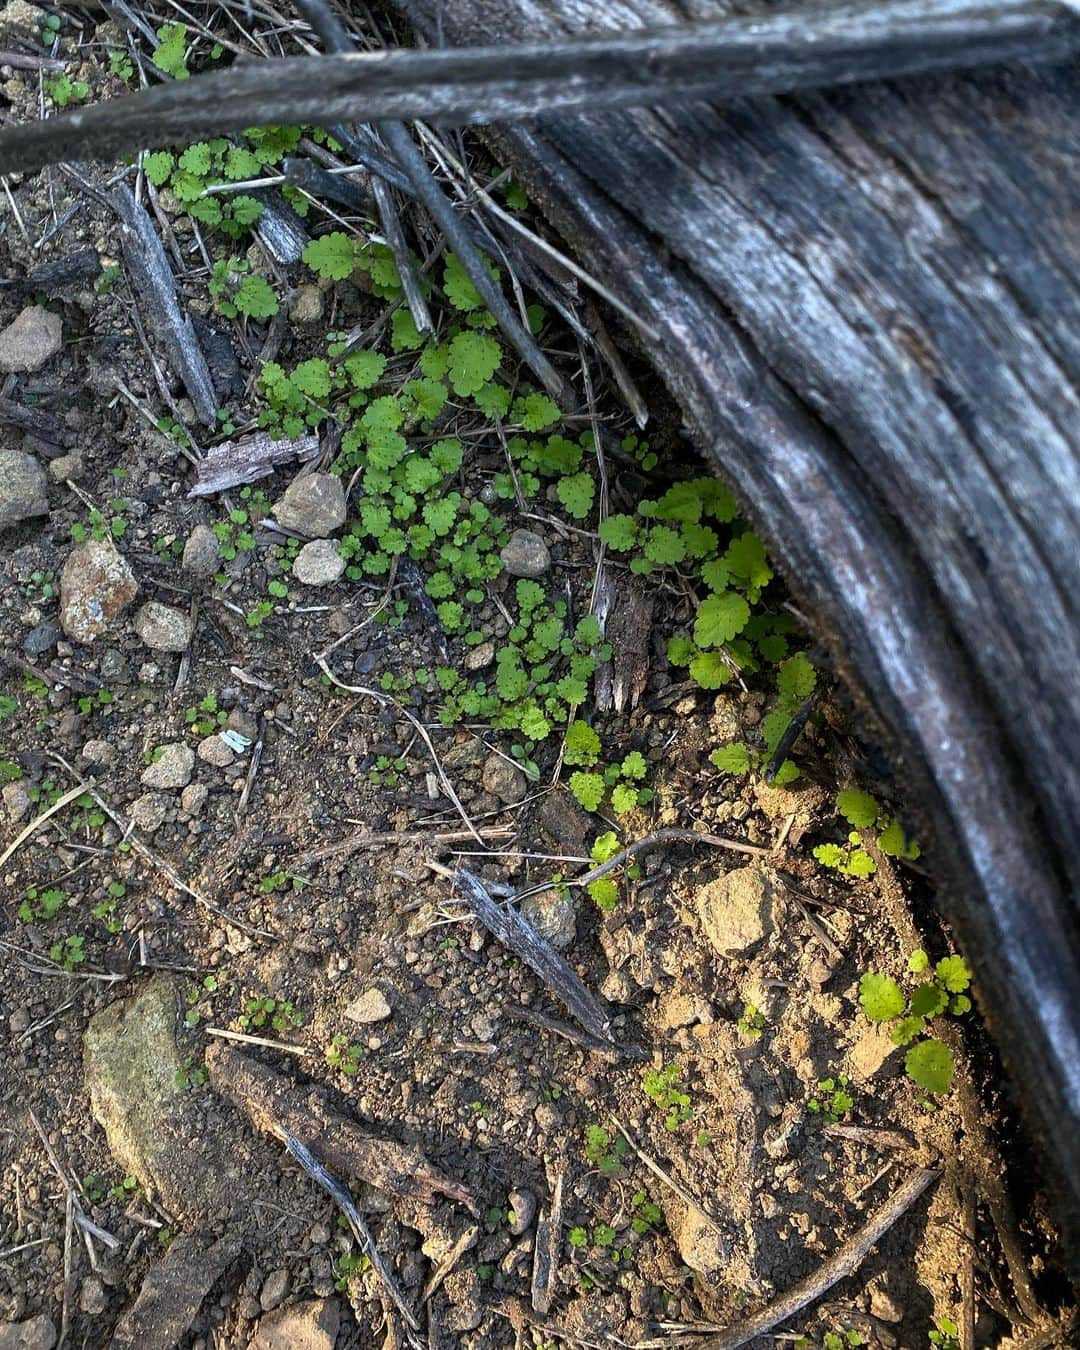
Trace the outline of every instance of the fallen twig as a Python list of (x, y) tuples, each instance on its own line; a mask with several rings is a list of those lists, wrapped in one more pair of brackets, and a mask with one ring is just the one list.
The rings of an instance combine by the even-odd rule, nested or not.
[[(419, 1332), (420, 1324), (405, 1300), (404, 1295), (383, 1259), (365, 1222), (347, 1189), (323, 1165), (303, 1142), (279, 1125), (274, 1124), (274, 1131), (283, 1141), (289, 1154), (296, 1159), (306, 1173), (330, 1195), (344, 1212), (355, 1237), (370, 1260), (394, 1304), (412, 1332)], [(421, 1342), (411, 1335), (410, 1342), (417, 1350), (422, 1350)]]
[(256, 1045), (284, 1052), (303, 1057), (314, 1053), (311, 1047), (297, 1045), (257, 1036), (250, 1035), (212, 1026), (204, 1027), (206, 1034), (241, 1043)]
[(768, 1332), (779, 1323), (792, 1317), (826, 1293), (832, 1286), (855, 1271), (870, 1250), (941, 1174), (939, 1169), (920, 1168), (915, 1170), (871, 1219), (846, 1242), (815, 1272), (772, 1303), (737, 1326), (731, 1327), (701, 1343), (698, 1350), (733, 1350)]
[(114, 159), (149, 145), (178, 144), (249, 127), (256, 109), (260, 122), (319, 124), (431, 118), (447, 122), (531, 121), (560, 111), (684, 103), (703, 97), (719, 101), (1017, 59), (1032, 61), (1062, 59), (1080, 42), (1080, 22), (1070, 4), (1044, 0), (893, 0), (723, 18), (714, 23), (520, 45), (375, 52), (288, 58), (159, 86), (0, 132), (0, 173), (33, 171), (70, 154), (74, 145), (82, 158)]
[(188, 493), (189, 498), (211, 495), (240, 484), (250, 483), (273, 473), (276, 466), (294, 458), (308, 460), (318, 455), (320, 446), (318, 434), (308, 433), (295, 440), (273, 438), (261, 432), (212, 446), (197, 467), (197, 480)]
[(602, 1042), (613, 1043), (609, 1017), (604, 1009), (569, 965), (515, 908), (497, 906), (480, 879), (464, 868), (451, 872), (437, 864), (427, 863), (435, 870), (449, 875), (464, 893), (468, 904), (487, 929), (526, 963), (590, 1034)]
[(437, 1170), (418, 1150), (389, 1139), (374, 1136), (357, 1123), (326, 1108), (315, 1098), (299, 1100), (296, 1084), (220, 1040), (208, 1046), (205, 1061), (216, 1089), (242, 1107), (258, 1128), (272, 1132), (280, 1126), (297, 1137), (319, 1140), (319, 1149), (329, 1166), (354, 1180), (364, 1180), (389, 1194), (430, 1204), (444, 1196), (473, 1208), (470, 1190)]

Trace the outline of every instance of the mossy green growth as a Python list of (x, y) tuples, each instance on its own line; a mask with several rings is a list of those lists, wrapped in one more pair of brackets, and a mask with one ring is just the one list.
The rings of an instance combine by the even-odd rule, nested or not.
[(905, 1057), (905, 1069), (911, 1079), (930, 1094), (942, 1094), (948, 1091), (954, 1074), (954, 1057), (949, 1045), (925, 1034), (932, 1018), (948, 1013), (957, 1016), (967, 1013), (972, 1007), (969, 995), (970, 973), (962, 957), (956, 955), (942, 958), (931, 971), (927, 954), (920, 949), (912, 953), (908, 963), (909, 972), (916, 975), (929, 974), (908, 995), (892, 977), (868, 971), (860, 980), (859, 1000), (865, 1014), (871, 1021), (892, 1023), (891, 1038), (897, 1046), (910, 1046)]

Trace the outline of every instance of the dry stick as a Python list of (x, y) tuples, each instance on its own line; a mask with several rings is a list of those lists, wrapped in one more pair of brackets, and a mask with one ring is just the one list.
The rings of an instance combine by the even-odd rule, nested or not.
[[(657, 832), (624, 848), (605, 862), (576, 878), (570, 878), (557, 884), (569, 886), (585, 886), (618, 867), (630, 858), (663, 843), (698, 843), (755, 856), (769, 856), (774, 850), (770, 848), (764, 848), (688, 829), (668, 828)], [(557, 883), (545, 883), (529, 890), (529, 895), (538, 894), (555, 888)]]
[(398, 710), (413, 726), (423, 740), (430, 754), (443, 787), (473, 838), (483, 846), (483, 840), (464, 808), (443, 768), (427, 730), (407, 708), (391, 695), (362, 686), (350, 686), (340, 681), (321, 657), (315, 656), (316, 662), (331, 681), (344, 691), (371, 697), (382, 705), (390, 704)]
[(473, 1225), (465, 1229), (429, 1279), (422, 1294), (422, 1303), (427, 1303), (452, 1271), (460, 1258), (471, 1246), (479, 1233), (479, 1226)]
[[(364, 1220), (345, 1186), (319, 1162), (305, 1144), (279, 1125), (273, 1124), (274, 1131), (283, 1141), (289, 1154), (295, 1158), (305, 1172), (325, 1190), (344, 1212), (355, 1237), (369, 1258), (394, 1304), (412, 1332), (418, 1331), (420, 1324), (409, 1307), (393, 1275), (384, 1261)], [(410, 1342), (420, 1350), (420, 1343), (410, 1336)]]
[(699, 1202), (652, 1158), (644, 1152), (622, 1122), (616, 1117), (611, 1118), (631, 1148), (646, 1167), (656, 1175), (659, 1180), (676, 1194), (683, 1202), (706, 1222), (720, 1238), (725, 1252), (729, 1246), (728, 1236), (717, 1219), (705, 1210)]
[(857, 1269), (870, 1250), (941, 1174), (939, 1169), (919, 1168), (912, 1173), (875, 1215), (815, 1272), (771, 1304), (736, 1327), (732, 1327), (701, 1343), (698, 1350), (733, 1350), (768, 1332), (818, 1299), (840, 1280), (849, 1276)]
[(250, 1035), (212, 1026), (206, 1026), (204, 1029), (206, 1034), (237, 1042), (256, 1045), (277, 1050), (299, 1056), (306, 1056), (315, 1052), (309, 1047), (296, 1045), (278, 1041), (268, 1038)]
[[(382, 832), (362, 833), (311, 849), (294, 859), (294, 866), (301, 867), (334, 856), (362, 849), (421, 841), (436, 850), (443, 846), (475, 838), (472, 831), (457, 831), (435, 834), (419, 831), (405, 832)], [(485, 838), (498, 838), (514, 834), (512, 827), (484, 827), (478, 832)]]
[(33, 171), (70, 155), (74, 145), (82, 158), (115, 159), (149, 145), (174, 144), (245, 129), (253, 123), (326, 123), (430, 118), (461, 122), (531, 121), (560, 111), (687, 103), (698, 98), (721, 101), (1013, 60), (1059, 60), (1080, 46), (1080, 18), (1070, 0), (887, 0), (728, 18), (705, 24), (529, 44), (297, 57), (237, 67), (84, 107), (0, 133), (0, 173)]
[[(272, 941), (279, 941), (276, 936), (234, 917), (208, 900), (181, 878), (172, 866), (156, 854), (135, 834), (132, 823), (126, 820), (100, 793), (92, 784), (81, 782), (60, 800), (59, 805), (84, 792), (92, 796), (98, 805), (113, 821), (138, 855), (163, 874), (173, 886), (193, 899), (201, 906), (227, 923), (248, 934)], [(71, 765), (54, 751), (49, 757), (57, 763), (72, 777), (78, 777)], [(21, 835), (10, 848), (8, 854), (21, 842)], [(7, 852), (0, 860), (1, 867), (8, 856)], [(38, 825), (43, 817), (39, 817), (34, 826)]]
[(565, 1154), (560, 1154), (557, 1165), (557, 1173), (553, 1188), (550, 1213), (541, 1208), (537, 1222), (531, 1288), (531, 1301), (533, 1309), (539, 1316), (546, 1317), (553, 1301), (556, 1278), (558, 1272), (563, 1212), (563, 1200), (566, 1171)]
[(527, 964), (588, 1032), (602, 1042), (613, 1043), (609, 1017), (605, 1009), (586, 987), (576, 973), (545, 939), (539, 935), (516, 909), (497, 905), (480, 879), (463, 868), (452, 872), (430, 861), (427, 866), (453, 879), (465, 894), (468, 904), (483, 925)]

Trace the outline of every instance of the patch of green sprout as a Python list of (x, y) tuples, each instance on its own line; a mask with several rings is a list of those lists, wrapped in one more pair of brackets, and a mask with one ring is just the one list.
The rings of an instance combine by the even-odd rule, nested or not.
[(165, 24), (156, 31), (158, 45), (152, 50), (151, 59), (157, 68), (177, 80), (183, 80), (189, 78), (190, 73), (187, 68), (187, 29), (185, 24), (173, 22)]
[(641, 1236), (658, 1229), (663, 1222), (663, 1213), (659, 1205), (648, 1198), (647, 1193), (643, 1190), (639, 1190), (634, 1195), (631, 1202), (633, 1211), (631, 1226), (634, 1232)]
[(62, 22), (61, 17), (54, 13), (47, 13), (40, 18), (40, 32), (42, 44), (48, 47), (52, 45), (59, 35)]
[(174, 441), (183, 448), (189, 448), (191, 444), (190, 437), (182, 425), (172, 417), (166, 415), (158, 419), (155, 424), (157, 430)]
[(282, 1033), (303, 1024), (303, 1016), (297, 1011), (292, 1003), (272, 997), (253, 997), (246, 998), (242, 1008), (242, 1012), (237, 1021), (242, 1030), (260, 1029), (268, 1026), (277, 1032)]
[(126, 50), (112, 47), (109, 51), (109, 67), (110, 73), (126, 82), (131, 81), (135, 75), (134, 66), (130, 56)]
[(12, 717), (18, 711), (18, 703), (16, 699), (8, 695), (0, 695), (0, 720), (5, 720)]
[(761, 1036), (766, 1026), (764, 1015), (752, 1002), (745, 1002), (742, 1014), (736, 1024), (741, 1034), (751, 1041), (757, 1041)]
[(100, 829), (106, 822), (106, 815), (92, 794), (85, 791), (75, 798), (73, 805), (72, 825), (76, 830), (80, 829), (93, 830)]
[(141, 1188), (141, 1184), (135, 1175), (127, 1175), (109, 1188), (109, 1194), (119, 1202), (126, 1204), (135, 1197)]
[(16, 781), (23, 776), (23, 771), (21, 767), (17, 762), (10, 760), (0, 760), (0, 783), (4, 783)]
[(925, 1033), (932, 1018), (947, 1014), (960, 1016), (971, 1010), (969, 994), (970, 973), (962, 957), (954, 955), (941, 959), (932, 970), (927, 954), (919, 948), (909, 957), (908, 968), (913, 975), (929, 974), (909, 995), (889, 976), (867, 971), (860, 979), (859, 1000), (865, 1014), (873, 1022), (892, 1023), (891, 1040), (898, 1046), (909, 1046), (905, 1056), (905, 1069), (909, 1077), (926, 1092), (940, 1096), (950, 1089), (955, 1069), (954, 1057), (949, 1045)]
[(62, 966), (65, 971), (71, 972), (86, 961), (84, 945), (84, 939), (78, 935), (71, 935), (52, 945), (49, 950), (50, 959)]
[(87, 96), (89, 92), (89, 86), (85, 81), (73, 80), (66, 74), (60, 74), (54, 77), (44, 79), (44, 85), (45, 93), (59, 109), (66, 108), (69, 104), (82, 102)]
[(341, 1255), (336, 1261), (334, 1287), (340, 1293), (347, 1292), (353, 1276), (366, 1274), (371, 1268), (371, 1259), (365, 1254)]
[(325, 1053), (327, 1063), (346, 1075), (351, 1076), (357, 1073), (365, 1052), (363, 1046), (350, 1042), (348, 1036), (340, 1033), (335, 1035)]
[(184, 719), (189, 730), (198, 737), (204, 738), (213, 734), (227, 724), (228, 713), (219, 707), (217, 695), (211, 690), (200, 701), (197, 705), (190, 706), (185, 710)]
[(63, 889), (59, 887), (51, 887), (40, 889), (34, 885), (27, 889), (17, 911), (19, 919), (24, 922), (32, 922), (36, 920), (47, 921), (52, 919), (65, 905), (67, 898)]
[(77, 701), (77, 705), (81, 713), (90, 714), (98, 710), (110, 707), (114, 701), (112, 693), (106, 689), (99, 689), (96, 693), (80, 696)]
[(627, 1150), (627, 1144), (621, 1134), (614, 1136), (605, 1128), (597, 1124), (589, 1124), (586, 1128), (586, 1139), (583, 1152), (586, 1159), (605, 1175), (613, 1175), (620, 1171), (623, 1157)]
[(276, 294), (265, 278), (251, 271), (250, 265), (245, 259), (233, 258), (218, 260), (213, 264), (208, 289), (213, 298), (217, 312), (228, 318), (244, 317), (267, 318), (277, 314), (279, 306)]
[[(761, 721), (761, 745), (750, 746), (739, 740), (720, 747), (710, 755), (710, 762), (724, 773), (742, 776), (762, 773), (774, 755), (795, 711), (816, 688), (816, 671), (804, 652), (797, 652), (778, 666), (776, 707)], [(777, 786), (784, 786), (799, 777), (799, 769), (793, 761), (786, 758), (778, 768), (773, 781)], [(760, 639), (759, 647), (765, 643), (765, 651), (779, 658), (786, 649), (786, 637), (775, 631)], [(775, 645), (770, 645), (770, 639), (775, 639)]]
[(379, 755), (376, 759), (374, 764), (368, 771), (368, 778), (371, 783), (378, 786), (385, 786), (392, 789), (396, 788), (401, 780), (401, 775), (406, 768), (407, 762), (404, 757), (391, 758), (385, 755)]
[(173, 1078), (176, 1087), (182, 1090), (205, 1084), (208, 1080), (208, 1073), (204, 1066), (194, 1064), (194, 1056), (186, 1056)]
[(881, 810), (873, 796), (859, 789), (851, 788), (839, 792), (836, 800), (839, 814), (853, 827), (848, 834), (846, 845), (828, 843), (816, 846), (813, 850), (814, 857), (825, 866), (852, 876), (868, 876), (876, 873), (876, 863), (864, 847), (862, 831), (872, 829), (877, 831), (876, 845), (884, 855), (903, 860), (915, 860), (921, 855), (918, 844), (907, 839), (898, 821)]
[(127, 529), (127, 523), (123, 516), (128, 504), (124, 498), (113, 498), (110, 503), (110, 508), (114, 513), (108, 519), (97, 509), (91, 510), (87, 524), (73, 522), (70, 527), (70, 537), (76, 543), (82, 542), (88, 538), (101, 542), (110, 537), (115, 540), (123, 539)]
[(266, 894), (287, 889), (299, 890), (307, 883), (307, 879), (299, 875), (283, 869), (280, 869), (261, 878), (257, 885), (258, 892)]
[(807, 1109), (827, 1123), (835, 1123), (850, 1111), (855, 1103), (848, 1090), (850, 1078), (843, 1074), (818, 1080), (815, 1093), (807, 1100)]
[(928, 1333), (929, 1343), (938, 1350), (960, 1350), (958, 1325), (951, 1318), (943, 1317), (935, 1320), (935, 1328)]
[(126, 887), (124, 883), (116, 881), (108, 883), (107, 892), (107, 897), (95, 904), (92, 910), (93, 917), (100, 920), (108, 933), (115, 934), (121, 931), (123, 926), (117, 914), (119, 900), (126, 895)]
[(105, 1199), (107, 1192), (101, 1180), (94, 1174), (90, 1173), (83, 1177), (81, 1185), (87, 1200), (93, 1205), (101, 1204)]
[(681, 1125), (692, 1118), (693, 1110), (690, 1096), (678, 1086), (682, 1076), (682, 1067), (676, 1061), (662, 1069), (643, 1071), (642, 1086), (646, 1096), (665, 1112), (664, 1126), (670, 1132), (675, 1133)]

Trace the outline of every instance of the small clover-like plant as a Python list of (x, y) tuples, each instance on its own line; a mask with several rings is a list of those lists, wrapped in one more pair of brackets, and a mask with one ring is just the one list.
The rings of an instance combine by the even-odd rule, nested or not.
[(764, 1016), (758, 1008), (751, 1002), (745, 1002), (742, 1014), (736, 1024), (739, 1031), (750, 1041), (757, 1041), (761, 1037), (766, 1025)]
[(190, 74), (187, 68), (187, 27), (181, 23), (167, 23), (157, 30), (156, 35), (158, 43), (151, 55), (152, 62), (158, 69), (178, 80), (188, 79)]
[(83, 102), (89, 92), (89, 86), (85, 81), (72, 80), (67, 74), (61, 74), (53, 78), (44, 80), (45, 91), (58, 108), (64, 108), (73, 103)]
[(936, 1319), (935, 1328), (928, 1333), (928, 1339), (931, 1345), (938, 1350), (960, 1350), (958, 1323), (947, 1317)]
[(315, 239), (305, 246), (302, 255), (303, 261), (320, 276), (333, 281), (344, 280), (351, 275), (357, 265), (357, 242), (350, 236), (340, 231), (333, 231)]
[(350, 1042), (348, 1036), (339, 1033), (335, 1035), (326, 1051), (326, 1061), (330, 1066), (338, 1069), (347, 1076), (356, 1075), (365, 1052), (362, 1046)]
[(662, 1069), (645, 1071), (642, 1076), (642, 1086), (646, 1096), (666, 1112), (664, 1123), (667, 1130), (673, 1133), (677, 1131), (679, 1126), (692, 1118), (693, 1112), (690, 1095), (678, 1087), (682, 1074), (682, 1067), (676, 1061)]
[(621, 1161), (627, 1149), (626, 1140), (620, 1135), (614, 1137), (608, 1130), (597, 1124), (589, 1124), (586, 1129), (586, 1138), (584, 1153), (586, 1159), (606, 1175), (613, 1175), (621, 1170)]
[(864, 1012), (871, 1021), (893, 1023), (891, 1034), (894, 1045), (910, 1047), (905, 1054), (905, 1069), (909, 1077), (927, 1092), (937, 1095), (947, 1092), (952, 1082), (955, 1067), (952, 1049), (942, 1041), (925, 1035), (930, 1019), (943, 1014), (962, 1015), (971, 1009), (971, 1001), (967, 991), (970, 985), (970, 974), (962, 956), (943, 957), (931, 971), (927, 954), (920, 949), (912, 953), (907, 965), (914, 975), (930, 974), (907, 996), (894, 978), (869, 971), (860, 979), (859, 1000)]
[(815, 1094), (808, 1099), (807, 1108), (811, 1113), (819, 1115), (826, 1123), (834, 1123), (851, 1110), (855, 1102), (848, 1090), (849, 1076), (841, 1074), (834, 1077), (829, 1077), (818, 1081)]
[(278, 313), (278, 300), (268, 281), (262, 276), (252, 273), (247, 260), (231, 258), (214, 262), (208, 288), (218, 312), (231, 319), (239, 315), (256, 318), (268, 318)]
[(898, 821), (880, 809), (877, 802), (869, 793), (855, 787), (839, 792), (836, 799), (838, 812), (853, 827), (849, 832), (846, 845), (827, 843), (816, 846), (813, 851), (815, 858), (825, 866), (852, 876), (868, 876), (876, 873), (876, 864), (865, 848), (862, 831), (877, 828), (877, 847), (883, 854), (903, 860), (915, 860), (921, 855), (918, 844), (907, 839)]

